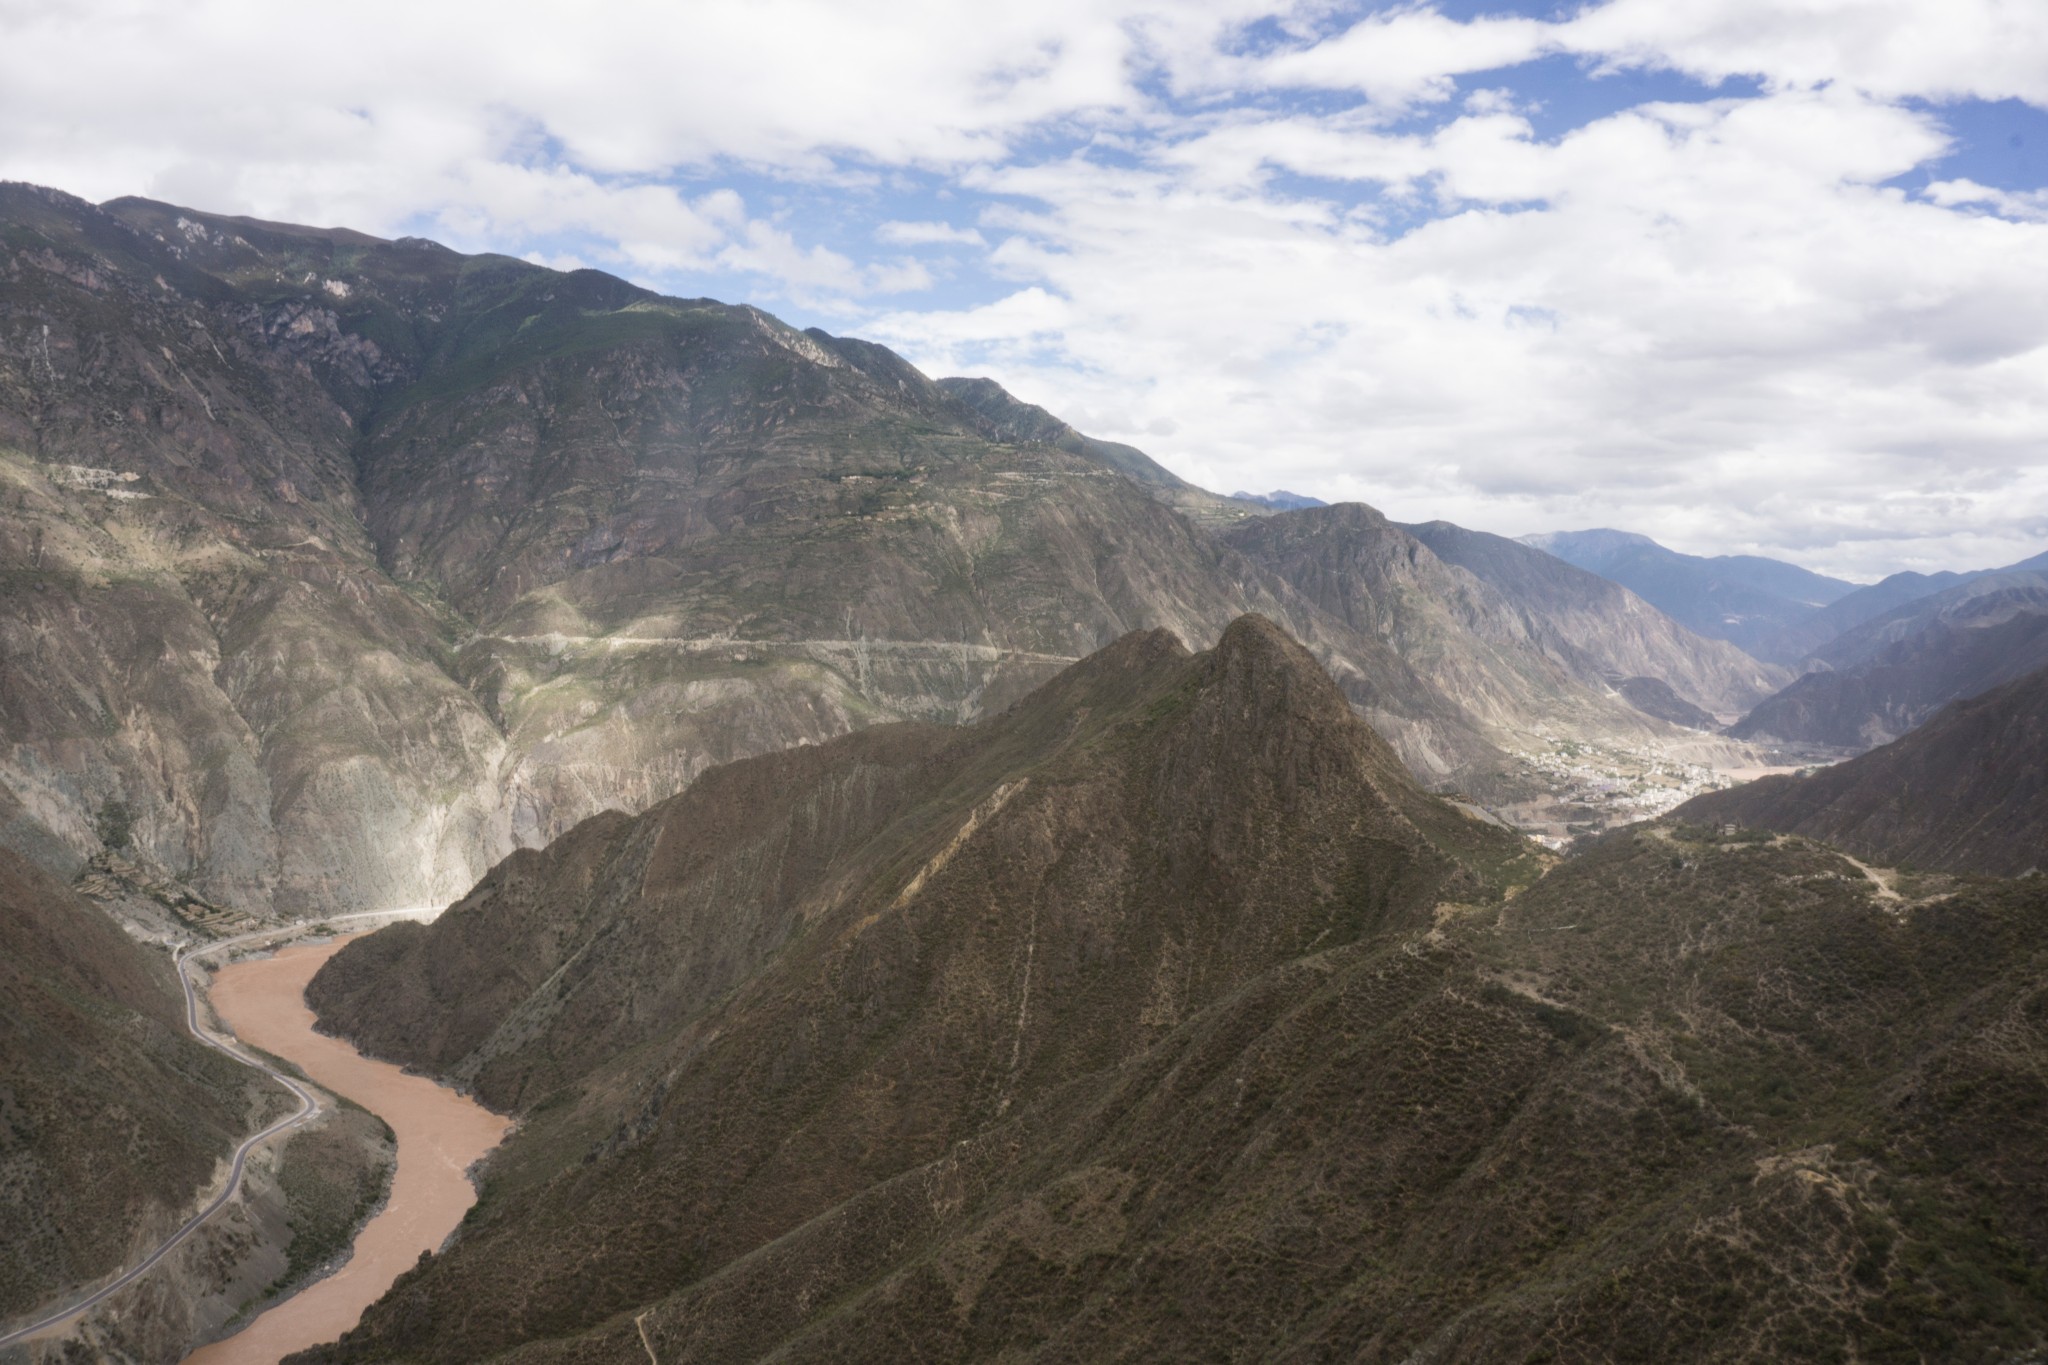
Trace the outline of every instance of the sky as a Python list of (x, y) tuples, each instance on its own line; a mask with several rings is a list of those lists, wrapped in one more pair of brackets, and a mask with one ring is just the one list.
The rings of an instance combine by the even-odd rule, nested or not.
[(101, 200), (134, 193), (211, 211), (357, 228), (611, 271), (667, 293), (753, 303), (798, 324), (885, 342), (933, 375), (986, 374), (1094, 436), (1136, 444), (1189, 480), (1220, 491), (1289, 489), (1507, 534), (1614, 525), (1696, 553), (1762, 553), (1847, 577), (2004, 564), (2048, 549), (2048, 4), (2040, 0), (1613, 0), (1274, 5), (1268, 0), (1036, 0), (1030, 5), (851, 0), (283, 5), (271, 0), (0, 0), (0, 173)]

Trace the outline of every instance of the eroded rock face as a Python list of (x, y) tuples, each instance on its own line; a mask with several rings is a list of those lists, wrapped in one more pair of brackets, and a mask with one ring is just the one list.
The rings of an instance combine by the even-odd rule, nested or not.
[(1091, 440), (986, 382), (933, 382), (881, 346), (792, 329), (755, 309), (658, 297), (616, 279), (347, 233), (216, 217), (133, 199), (96, 207), (45, 190), (0, 188), (0, 781), (21, 808), (7, 838), (70, 866), (126, 849), (233, 912), (309, 914), (452, 900), (513, 847), (542, 844), (604, 809), (642, 810), (719, 763), (892, 720), (965, 721), (998, 711), (1070, 662), (1135, 629), (1165, 628), (1201, 647), (1248, 610), (1270, 616), (1306, 645), (1419, 776), (1483, 796), (1528, 788), (1529, 773), (1507, 754), (1535, 725), (1635, 742), (1674, 736), (1558, 660), (1470, 576), (1413, 574), (1405, 616), (1362, 614), (1211, 533), (1246, 511), (1182, 483), (1135, 450)]
[(403, 590), (379, 569), (355, 496), (355, 415), (386, 368), (301, 301), (255, 300), (197, 262), (275, 273), (279, 258), (223, 233), (154, 235), (64, 196), (12, 186), (0, 193), (0, 659), (0, 777), (38, 829), (77, 856), (130, 847), (224, 906), (304, 912), (424, 902), (457, 891), (511, 846), (494, 779), (504, 737), (445, 665), (455, 640), (450, 618)]

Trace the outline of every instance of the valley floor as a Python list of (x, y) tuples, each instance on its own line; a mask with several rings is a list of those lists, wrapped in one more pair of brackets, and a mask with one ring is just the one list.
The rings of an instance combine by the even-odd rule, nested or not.
[(363, 1106), (386, 1122), (395, 1134), (399, 1155), (387, 1204), (356, 1235), (348, 1261), (338, 1272), (261, 1314), (248, 1328), (187, 1357), (193, 1365), (267, 1365), (292, 1352), (339, 1337), (425, 1251), (437, 1248), (476, 1199), (466, 1170), (498, 1144), (509, 1124), (452, 1089), (363, 1056), (342, 1040), (318, 1034), (303, 995), (306, 981), (354, 936), (296, 946), (269, 957), (237, 963), (218, 974), (210, 996), (221, 1017), (243, 1041), (292, 1062), (317, 1083)]

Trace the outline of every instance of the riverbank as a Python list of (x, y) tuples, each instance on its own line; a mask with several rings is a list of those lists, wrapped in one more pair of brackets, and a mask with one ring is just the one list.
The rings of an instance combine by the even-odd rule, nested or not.
[(187, 1357), (191, 1365), (271, 1365), (288, 1353), (338, 1337), (423, 1251), (438, 1248), (476, 1199), (466, 1170), (503, 1138), (509, 1122), (449, 1088), (362, 1055), (341, 1040), (319, 1034), (302, 995), (307, 981), (349, 938), (284, 948), (275, 955), (233, 963), (217, 971), (208, 995), (215, 1013), (242, 1041), (295, 1064), (314, 1084), (348, 1098), (385, 1121), (398, 1139), (396, 1168), (387, 1205), (358, 1233), (350, 1259), (339, 1270), (260, 1315), (248, 1328)]

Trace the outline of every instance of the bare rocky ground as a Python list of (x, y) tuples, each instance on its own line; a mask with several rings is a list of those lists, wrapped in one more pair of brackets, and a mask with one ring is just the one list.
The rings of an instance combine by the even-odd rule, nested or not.
[(1770, 690), (1770, 670), (1680, 630), (1629, 595), (1553, 560), (1541, 582), (1490, 538), (1439, 539), (1459, 565), (1367, 509), (1270, 516), (1186, 486), (1136, 450), (1094, 441), (984, 381), (931, 381), (880, 346), (790, 328), (753, 309), (658, 297), (611, 278), (348, 233), (226, 219), (133, 199), (95, 207), (47, 190), (0, 186), (0, 782), (12, 804), (0, 837), (69, 875), (111, 853), (227, 915), (292, 917), (454, 900), (513, 847), (541, 845), (601, 810), (644, 810), (713, 765), (894, 720), (964, 721), (998, 712), (1057, 670), (1132, 629), (1163, 627), (1205, 645), (1243, 611), (1263, 612), (1305, 643), (1423, 780), (1496, 802), (1535, 794), (1545, 775), (1515, 758), (1546, 727), (1569, 738), (1651, 749), (1686, 732), (1633, 706), (1611, 685), (1648, 674), (1710, 711), (1741, 706)]

